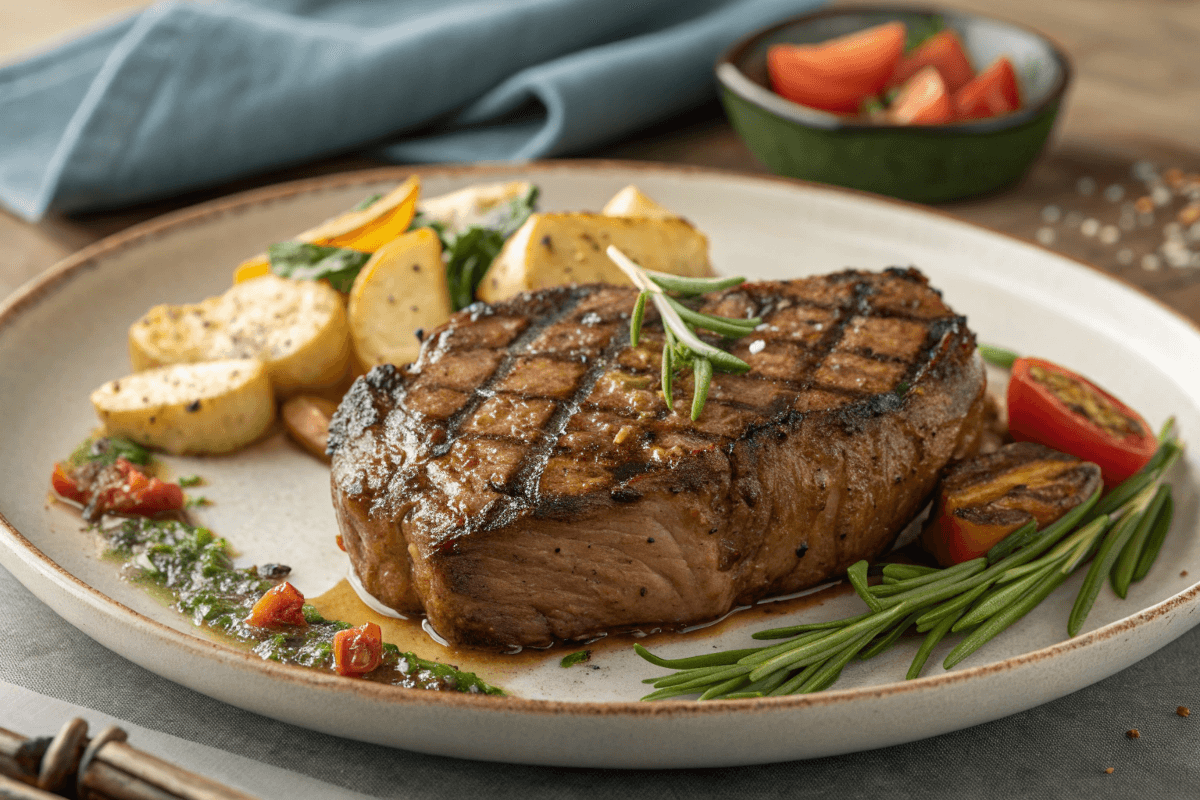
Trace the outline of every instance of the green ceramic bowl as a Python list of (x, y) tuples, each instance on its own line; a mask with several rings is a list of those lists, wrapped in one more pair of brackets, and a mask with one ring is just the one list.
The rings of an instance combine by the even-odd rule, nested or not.
[[(715, 69), (729, 120), (755, 156), (776, 174), (845, 186), (921, 202), (942, 202), (996, 190), (1018, 181), (1046, 144), (1070, 80), (1071, 68), (1064, 52), (1047, 38), (1015, 24), (952, 10), (838, 7), (790, 19), (741, 40), (718, 60)], [(958, 33), (978, 70), (1007, 54), (1017, 71), (1022, 98), (1022, 109), (1000, 117), (951, 124), (904, 126), (845, 117), (791, 102), (770, 91), (766, 68), (766, 50), (776, 43), (816, 43), (898, 19), (909, 25), (927, 23), (935, 16)]]

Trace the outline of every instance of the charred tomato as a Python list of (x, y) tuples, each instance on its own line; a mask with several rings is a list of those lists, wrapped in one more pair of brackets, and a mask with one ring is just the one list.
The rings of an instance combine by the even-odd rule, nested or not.
[(1021, 358), (1014, 361), (1007, 396), (1010, 434), (1018, 441), (1036, 442), (1100, 465), (1105, 485), (1110, 488), (1129, 477), (1146, 465), (1157, 448), (1157, 438), (1143, 417), (1123, 402), (1077, 373), (1048, 361), (1032, 358)]

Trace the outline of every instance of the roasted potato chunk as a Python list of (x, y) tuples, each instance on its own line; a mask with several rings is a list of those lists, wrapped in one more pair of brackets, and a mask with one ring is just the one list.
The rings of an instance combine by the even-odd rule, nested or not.
[(636, 185), (631, 185), (624, 188), (611, 198), (602, 210), (603, 215), (657, 219), (674, 219), (680, 217), (661, 205), (640, 191)]
[(534, 188), (532, 183), (521, 181), (513, 181), (469, 186), (463, 189), (423, 200), (418, 204), (417, 209), (424, 219), (441, 223), (452, 231), (462, 230), (472, 225), (485, 225), (492, 221), (496, 211), (508, 203), (526, 196)]
[(994, 452), (959, 462), (947, 468), (939, 486), (930, 523), (922, 535), (923, 546), (945, 566), (982, 556), (1007, 535), (1034, 519), (1041, 529), (1090, 497), (1102, 485), (1100, 467), (1036, 443), (1016, 443), (1003, 446)]
[(609, 245), (615, 245), (645, 269), (692, 277), (713, 275), (709, 261), (707, 238), (684, 220), (677, 218), (657, 219), (582, 213), (540, 213), (531, 215), (524, 225), (507, 241), (478, 288), (478, 297), (488, 302), (496, 302), (526, 291), (564, 284), (600, 282), (627, 286), (630, 282), (604, 252)]
[(451, 302), (442, 261), (442, 249), (437, 234), (430, 228), (419, 228), (403, 235), (378, 250), (364, 266), (355, 281), (349, 295), (349, 323), (357, 359), (364, 370), (386, 363), (401, 365), (414, 361), (421, 350), (417, 330), (434, 328), (447, 320), (452, 312)]
[(339, 293), (323, 282), (290, 280), (269, 274), (236, 284), (223, 294), (192, 305), (157, 305), (129, 329), (129, 344), (132, 367), (139, 371), (169, 364), (200, 362), (236, 358), (255, 358), (263, 362), (275, 391), (281, 395), (331, 386), (343, 379), (350, 366), (351, 348), (344, 301)]
[(252, 359), (236, 359), (158, 367), (108, 382), (92, 393), (91, 401), (108, 434), (124, 436), (139, 443), (177, 454), (215, 454), (233, 451), (253, 442), (269, 429), (275, 417), (275, 404), (270, 381), (262, 363)]

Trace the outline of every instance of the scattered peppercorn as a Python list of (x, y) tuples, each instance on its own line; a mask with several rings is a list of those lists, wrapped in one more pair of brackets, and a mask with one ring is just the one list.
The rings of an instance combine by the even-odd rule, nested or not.
[(1114, 768), (1112, 767), (1108, 767), (1103, 771), (1107, 774), (1113, 774), (1114, 772)]
[(1189, 707), (1185, 706), (1178, 706), (1176, 710), (1177, 715), (1185, 718), (1190, 716), (1190, 711)]
[(1132, 728), (1126, 732), (1126, 736), (1131, 739), (1136, 739), (1140, 738), (1140, 731), (1136, 728)]

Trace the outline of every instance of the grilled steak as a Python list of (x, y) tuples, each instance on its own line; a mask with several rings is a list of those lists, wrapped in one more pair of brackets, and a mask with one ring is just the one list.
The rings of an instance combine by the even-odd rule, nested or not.
[(487, 646), (538, 645), (636, 626), (684, 625), (714, 618), (737, 604), (813, 586), (883, 552), (924, 503), (945, 463), (975, 447), (986, 380), (967, 326), (915, 270), (879, 273), (849, 272), (795, 281), (749, 284), (709, 297), (701, 310), (731, 316), (762, 316), (764, 325), (730, 349), (753, 367), (747, 375), (716, 374), (702, 418), (690, 421), (691, 376), (677, 378), (673, 412), (658, 391), (662, 326), (649, 308), (639, 348), (629, 347), (628, 322), (635, 290), (599, 285), (555, 288), (465, 310), (428, 336), (417, 363), (405, 370), (379, 366), (357, 381), (334, 417), (330, 431), (333, 496), (346, 549), (363, 587), (386, 605), (403, 613), (424, 614), (439, 634), (456, 643)]

